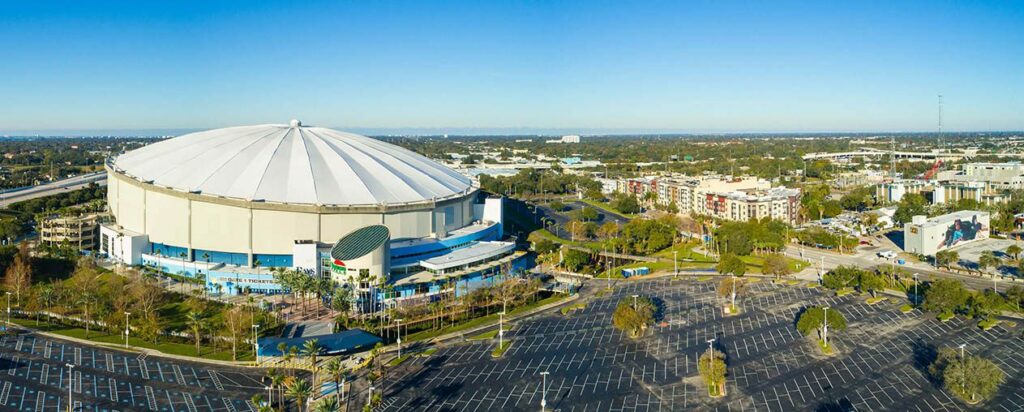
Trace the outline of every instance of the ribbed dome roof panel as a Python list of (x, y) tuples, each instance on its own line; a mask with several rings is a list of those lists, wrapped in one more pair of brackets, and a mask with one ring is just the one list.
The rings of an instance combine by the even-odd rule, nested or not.
[(363, 136), (316, 127), (280, 125), (261, 125), (226, 128), (194, 133), (163, 141), (123, 154), (114, 160), (115, 166), (136, 179), (185, 191), (200, 191), (204, 194), (271, 202), (331, 205), (360, 205), (405, 203), (444, 198), (467, 192), (472, 184), (470, 180), (451, 169), (420, 155), (396, 146)]

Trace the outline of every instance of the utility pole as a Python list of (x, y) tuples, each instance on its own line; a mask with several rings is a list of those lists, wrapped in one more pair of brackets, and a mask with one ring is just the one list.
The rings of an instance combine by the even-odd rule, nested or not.
[(914, 282), (914, 298), (915, 304), (918, 304), (919, 300), (918, 291), (918, 274), (914, 272), (913, 276)]
[(398, 352), (398, 358), (401, 358), (401, 351), (402, 347), (401, 346), (402, 342), (401, 335), (401, 322), (404, 320), (401, 318), (395, 319), (396, 323), (397, 321), (398, 334), (397, 332), (398, 338), (397, 336)]
[(498, 333), (499, 341), (499, 351), (501, 351), (503, 347), (503, 317), (505, 314), (504, 310), (503, 312), (499, 312), (499, 329)]
[(678, 257), (677, 259), (678, 250), (673, 250), (674, 270), (674, 275), (678, 277)]
[(256, 360), (256, 364), (259, 365), (259, 361), (258, 340), (258, 330), (260, 326), (259, 324), (252, 325), (253, 331), (253, 347), (254, 353)]
[[(962, 382), (962, 392), (966, 392), (965, 387), (966, 376), (965, 359), (965, 348), (966, 344), (960, 344), (959, 347), (961, 351), (961, 368), (963, 372)], [(973, 399), (973, 393), (971, 397)]]

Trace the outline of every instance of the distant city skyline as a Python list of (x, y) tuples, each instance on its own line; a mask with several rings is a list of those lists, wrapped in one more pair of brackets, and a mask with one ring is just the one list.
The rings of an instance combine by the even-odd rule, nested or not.
[(0, 2), (0, 96), (0, 135), (69, 134), (95, 135), (103, 132), (184, 131), (248, 124), (285, 123), (290, 119), (367, 134), (581, 134), (819, 132), (929, 132), (938, 129), (938, 94), (944, 95), (944, 131), (1024, 131), (1024, 2), (850, 2), (846, 3), (754, 2), (597, 3), (591, 2), (512, 3), (442, 2), (180, 2), (163, 4), (127, 2)]

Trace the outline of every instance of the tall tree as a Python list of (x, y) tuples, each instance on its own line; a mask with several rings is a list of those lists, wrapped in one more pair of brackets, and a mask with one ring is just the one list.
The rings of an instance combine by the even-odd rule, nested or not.
[(202, 333), (206, 328), (206, 320), (200, 312), (191, 311), (186, 314), (186, 325), (193, 336), (195, 343), (197, 356), (200, 354), (200, 348)]
[(734, 254), (726, 254), (721, 257), (719, 262), (716, 266), (716, 271), (723, 274), (729, 274), (737, 276), (743, 276), (746, 271), (746, 263)]
[(4, 287), (15, 295), (16, 306), (21, 306), (21, 298), (23, 293), (26, 293), (31, 286), (32, 274), (32, 266), (31, 257), (28, 249), (27, 242), (22, 242), (17, 253), (14, 257), (13, 262), (7, 269), (4, 280)]
[(232, 361), (237, 360), (238, 347), (245, 339), (248, 335), (248, 331), (250, 323), (247, 315), (242, 307), (235, 305), (223, 313), (223, 332), (230, 342), (232, 350)]

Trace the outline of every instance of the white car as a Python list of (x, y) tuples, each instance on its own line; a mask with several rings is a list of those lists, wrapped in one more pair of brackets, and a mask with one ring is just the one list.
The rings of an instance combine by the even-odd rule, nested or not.
[(877, 255), (880, 257), (887, 259), (892, 259), (896, 257), (897, 257), (897, 253), (893, 251), (889, 250), (884, 250), (886, 251), (879, 252)]

